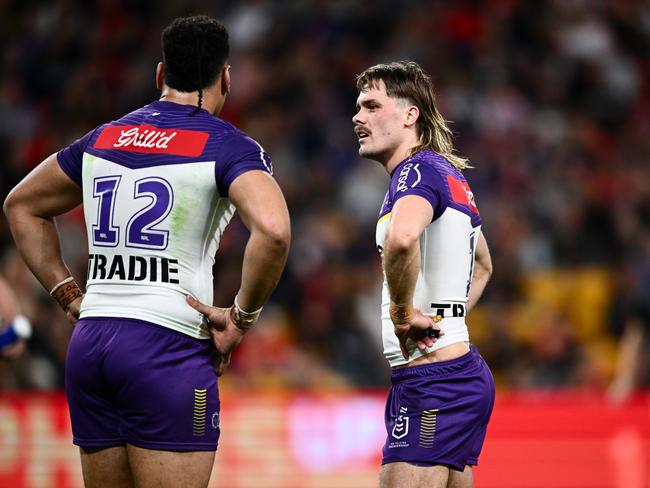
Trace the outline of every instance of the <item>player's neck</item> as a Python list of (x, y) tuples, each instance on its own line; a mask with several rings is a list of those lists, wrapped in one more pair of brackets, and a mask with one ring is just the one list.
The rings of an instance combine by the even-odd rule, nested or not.
[[(190, 105), (199, 106), (199, 91), (187, 92), (183, 92), (169, 87), (165, 85), (163, 88), (160, 96), (160, 100), (184, 105)], [(217, 97), (208, 89), (203, 89), (201, 96), (201, 107), (210, 113), (215, 114), (217, 107), (221, 107), (223, 104), (223, 100), (217, 100)]]
[(384, 164), (385, 168), (390, 175), (396, 167), (403, 161), (412, 155), (414, 148), (419, 144), (419, 140), (410, 138), (409, 138), (400, 144)]

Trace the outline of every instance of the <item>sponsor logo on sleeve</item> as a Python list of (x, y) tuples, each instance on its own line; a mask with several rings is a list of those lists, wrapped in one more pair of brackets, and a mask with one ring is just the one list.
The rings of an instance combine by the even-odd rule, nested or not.
[[(403, 192), (410, 188), (415, 187), (421, 180), (421, 174), (419, 170), (419, 163), (414, 165), (411, 163), (406, 163), (400, 171), (397, 185), (396, 192)], [(410, 184), (409, 177), (412, 170), (415, 175), (415, 181)]]
[(166, 154), (180, 156), (199, 156), (204, 150), (209, 134), (204, 132), (168, 128), (164, 129), (148, 125), (138, 126), (109, 126), (104, 129), (97, 139), (93, 147), (97, 149), (108, 149), (141, 153)]
[(475, 202), (474, 195), (469, 186), (466, 182), (463, 182), (456, 178), (448, 174), (447, 179), (449, 186), (452, 200), (457, 203), (469, 207), (473, 213), (478, 213), (478, 209)]

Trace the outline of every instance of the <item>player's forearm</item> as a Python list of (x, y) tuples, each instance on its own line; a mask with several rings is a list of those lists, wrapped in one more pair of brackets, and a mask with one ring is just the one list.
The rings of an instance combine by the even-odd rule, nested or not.
[(393, 236), (389, 234), (387, 237), (384, 251), (383, 262), (391, 302), (401, 307), (412, 307), (414, 293), (418, 275), (420, 270), (420, 251), (419, 238), (404, 236)]
[(259, 309), (265, 304), (278, 282), (287, 260), (290, 240), (290, 231), (287, 223), (274, 230), (252, 230), (245, 250), (242, 268), (242, 282), (237, 296), (239, 306), (243, 309), (251, 312)]
[(482, 294), (490, 278), (491, 274), (486, 270), (477, 268), (474, 273), (470, 289), (467, 306), (467, 309), (470, 310), (475, 306)]
[(9, 203), (4, 208), (17, 249), (30, 270), (48, 292), (56, 285), (71, 274), (62, 258), (58, 233), (53, 219), (38, 217), (31, 215), (19, 206)]
[(467, 308), (470, 310), (475, 306), (482, 294), (492, 274), (492, 262), (488, 246), (484, 234), (481, 232), (478, 237), (477, 247), (475, 253), (475, 262), (471, 285), (468, 298)]

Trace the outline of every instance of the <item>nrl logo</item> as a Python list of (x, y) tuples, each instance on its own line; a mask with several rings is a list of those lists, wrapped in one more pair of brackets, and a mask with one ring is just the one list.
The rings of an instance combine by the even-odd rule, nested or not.
[(393, 438), (400, 439), (404, 437), (408, 434), (409, 428), (409, 417), (406, 417), (402, 414), (406, 414), (408, 408), (402, 407), (400, 409), (400, 414), (395, 421), (393, 428), (391, 433)]

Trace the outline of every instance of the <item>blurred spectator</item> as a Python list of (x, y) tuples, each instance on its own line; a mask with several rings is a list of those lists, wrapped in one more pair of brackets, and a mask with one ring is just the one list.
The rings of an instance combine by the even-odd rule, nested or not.
[(18, 358), (25, 350), (25, 341), (31, 334), (31, 325), (28, 319), (22, 315), (14, 293), (4, 279), (0, 278), (0, 358)]
[(637, 209), (634, 233), (636, 246), (629, 254), (630, 259), (625, 280), (621, 288), (619, 301), (613, 311), (614, 324), (623, 324), (618, 351), (615, 375), (609, 390), (611, 400), (616, 403), (624, 402), (636, 389), (650, 386), (650, 199)]

